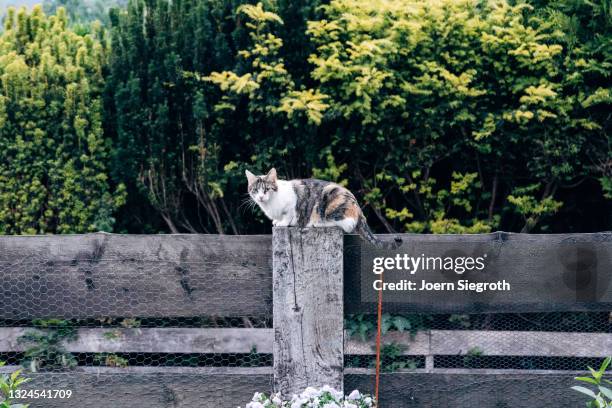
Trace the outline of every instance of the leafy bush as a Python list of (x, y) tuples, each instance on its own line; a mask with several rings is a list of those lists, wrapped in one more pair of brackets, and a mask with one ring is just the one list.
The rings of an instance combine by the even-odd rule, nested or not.
[[(609, 77), (612, 60), (610, 20), (608, 3), (565, 0), (531, 0), (527, 2), (462, 0), (393, 1), (361, 0), (246, 2), (212, 0), (159, 1), (131, 0), (128, 5), (110, 12), (108, 33), (94, 25), (85, 36), (70, 28), (63, 10), (48, 18), (40, 10), (9, 12), (0, 41), (0, 233), (84, 232), (101, 229), (128, 232), (182, 231), (224, 233), (269, 232), (269, 224), (260, 213), (248, 214), (240, 204), (245, 195), (244, 168), (260, 172), (275, 166), (284, 178), (316, 176), (340, 182), (355, 192), (375, 230), (444, 233), (478, 233), (498, 229), (529, 232), (585, 232), (612, 227), (612, 132), (609, 114), (612, 98)], [(71, 4), (71, 0), (49, 0), (48, 5)], [(86, 10), (72, 10), (87, 20)]]
[[(407, 346), (395, 343), (389, 343), (381, 346), (380, 355), (380, 362), (381, 372), (389, 373), (404, 369), (417, 369), (417, 363), (412, 359), (404, 356), (404, 351), (408, 348)], [(376, 368), (376, 359), (370, 359), (370, 368)]]
[(36, 372), (42, 370), (47, 370), (71, 368), (77, 365), (76, 358), (64, 348), (63, 342), (77, 339), (77, 331), (70, 321), (55, 319), (49, 319), (47, 320), (34, 320), (33, 323), (37, 330), (28, 331), (17, 340), (29, 346), (25, 351), (21, 364), (32, 372)]
[(283, 400), (279, 394), (273, 394), (269, 396), (262, 393), (255, 393), (251, 402), (247, 404), (245, 408), (369, 408), (375, 406), (375, 401), (371, 396), (363, 394), (356, 390), (345, 396), (340, 392), (328, 386), (325, 386), (319, 389), (311, 387), (306, 388), (300, 395), (294, 395), (289, 401)]
[(54, 16), (47, 17), (37, 5), (30, 14), (23, 8), (18, 11), (9, 7), (0, 38), (0, 166), (0, 234), (79, 233), (99, 230), (112, 231), (114, 223), (113, 213), (123, 203), (124, 195), (121, 186), (114, 192), (109, 185), (108, 168), (110, 145), (102, 130), (103, 109), (101, 95), (104, 82), (103, 72), (106, 61), (106, 48), (100, 32), (80, 36), (68, 27), (65, 12), (61, 7)]
[(9, 7), (0, 41), (0, 80), (3, 91), (0, 97), (0, 234), (24, 234), (85, 232), (98, 230), (111, 231), (114, 223), (113, 214), (124, 198), (120, 188), (116, 193), (110, 190), (108, 177), (109, 144), (102, 131), (102, 101), (100, 96), (104, 81), (105, 47), (98, 32), (82, 36), (66, 28), (67, 20), (63, 9), (59, 9), (56, 16), (46, 17), (38, 6), (29, 14), (23, 7), (18, 12)]
[[(381, 331), (383, 335), (390, 331), (410, 332), (411, 337), (414, 337), (418, 331), (428, 329), (428, 325), (432, 318), (430, 315), (419, 314), (401, 315), (383, 313), (381, 321)], [(356, 314), (347, 316), (344, 323), (345, 328), (349, 337), (356, 336), (362, 341), (365, 341), (376, 334), (377, 315)]]
[(589, 384), (595, 387), (595, 391), (582, 386), (574, 386), (573, 389), (592, 398), (592, 400), (586, 403), (586, 406), (592, 408), (605, 408), (612, 407), (612, 389), (602, 384), (612, 384), (612, 381), (603, 378), (609, 365), (612, 360), (612, 357), (607, 357), (598, 370), (588, 367), (592, 377), (576, 377), (576, 380)]
[[(29, 381), (29, 379), (22, 376), (22, 370), (17, 370), (9, 374), (0, 374), (0, 408), (26, 408), (29, 406), (25, 404), (11, 404), (11, 394), (19, 390), (21, 385)], [(0, 367), (2, 367), (6, 364), (0, 360)]]
[[(346, 181), (387, 230), (442, 233), (478, 233), (500, 228), (525, 232), (550, 230), (550, 220), (564, 209), (561, 190), (573, 189), (588, 180), (601, 201), (607, 188), (612, 143), (606, 130), (610, 121), (599, 111), (611, 102), (602, 67), (609, 67), (610, 55), (595, 46), (581, 48), (579, 53), (567, 44), (588, 40), (573, 39), (557, 28), (560, 23), (545, 12), (549, 4), (536, 11), (532, 5), (504, 2), (452, 1), (394, 2), (361, 0), (335, 1), (321, 7), (323, 16), (308, 22), (308, 36), (316, 48), (309, 58), (311, 86), (297, 88), (295, 74), (286, 70), (283, 57), (284, 39), (278, 36), (282, 22), (272, 10), (260, 5), (242, 7), (239, 11), (248, 17), (252, 44), (237, 54), (245, 61), (234, 70), (211, 73), (207, 78), (225, 94), (217, 106), (218, 112), (245, 110), (251, 123), (283, 123), (278, 114), (285, 113), (284, 131), (290, 134), (298, 122), (300, 135), (293, 138), (323, 145), (318, 158), (302, 156), (315, 174)], [(291, 148), (305, 151), (301, 145), (284, 142), (288, 136), (274, 135), (283, 142), (283, 151), (269, 150), (268, 164), (281, 156), (292, 157)], [(273, 146), (264, 136), (257, 144)]]
[[(352, 0), (334, 1), (324, 7), (325, 19), (309, 22), (309, 32), (317, 47), (310, 61), (315, 65), (311, 75), (320, 82), (316, 90), (328, 97), (329, 108), (325, 115), (336, 130), (332, 139), (332, 153), (339, 163), (377, 163), (370, 171), (370, 178), (356, 176), (366, 203), (386, 211), (378, 215), (385, 224), (384, 216), (411, 232), (456, 233), (485, 232), (520, 221), (511, 214), (516, 212), (522, 219), (521, 231), (528, 232), (559, 211), (563, 203), (557, 199), (557, 190), (589, 173), (591, 141), (608, 139), (601, 131), (605, 121), (595, 122), (583, 108), (567, 80), (577, 74), (564, 64), (567, 50), (562, 45), (562, 35), (543, 19), (531, 17), (534, 8), (526, 4), (513, 5), (503, 2), (451, 1), (396, 2)], [(608, 145), (597, 157), (604, 159), (611, 149)], [(508, 218), (504, 225), (500, 217), (503, 213)]]

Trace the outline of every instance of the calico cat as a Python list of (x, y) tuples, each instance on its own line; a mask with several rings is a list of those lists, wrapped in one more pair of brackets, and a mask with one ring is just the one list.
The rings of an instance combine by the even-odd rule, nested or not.
[(394, 243), (385, 243), (375, 237), (370, 229), (354, 195), (347, 189), (335, 183), (316, 179), (279, 180), (276, 171), (273, 167), (266, 175), (257, 176), (246, 169), (246, 175), (248, 182), (248, 192), (253, 201), (262, 209), (266, 216), (272, 220), (274, 226), (325, 227), (337, 226), (347, 233), (356, 232), (364, 239), (378, 248), (397, 248), (401, 243), (401, 238), (396, 238)]

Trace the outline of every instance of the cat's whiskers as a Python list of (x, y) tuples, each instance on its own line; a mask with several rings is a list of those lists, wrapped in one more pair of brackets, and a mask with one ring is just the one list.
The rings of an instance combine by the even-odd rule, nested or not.
[(238, 210), (241, 210), (243, 214), (249, 209), (252, 213), (257, 205), (257, 204), (252, 198), (250, 195), (246, 195), (248, 196), (243, 199), (242, 198), (242, 202), (238, 208)]

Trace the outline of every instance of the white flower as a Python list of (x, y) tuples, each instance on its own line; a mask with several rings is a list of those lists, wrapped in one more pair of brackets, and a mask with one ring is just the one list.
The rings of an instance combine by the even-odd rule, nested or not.
[[(328, 385), (325, 385), (319, 389), (312, 387), (308, 387), (298, 395), (293, 394), (289, 401), (283, 399), (280, 393), (272, 394), (268, 396), (262, 393), (255, 393), (251, 402), (247, 404), (245, 408), (358, 408), (373, 407), (374, 400), (369, 396), (362, 394), (357, 390), (352, 391), (346, 398), (341, 392)], [(321, 397), (325, 394), (325, 403), (321, 402)]]
[(343, 399), (344, 395), (339, 391), (328, 385), (324, 385), (321, 389), (321, 393), (326, 392), (330, 393), (333, 398), (337, 400)]
[(359, 391), (358, 390), (354, 390), (348, 395), (347, 399), (350, 400), (359, 400), (361, 397), (361, 395)]
[(322, 392), (328, 392), (333, 393), (337, 391), (332, 387), (328, 385), (324, 385), (321, 389)]
[(314, 407), (318, 408), (320, 403), (320, 401), (318, 397), (314, 397), (316, 398), (312, 399), (310, 405), (309, 403), (309, 407)]
[(292, 401), (291, 408), (302, 408), (308, 401), (308, 399), (298, 398), (296, 398), (295, 401)]
[(301, 393), (300, 397), (303, 398), (311, 398), (320, 396), (320, 391), (313, 387), (308, 387)]

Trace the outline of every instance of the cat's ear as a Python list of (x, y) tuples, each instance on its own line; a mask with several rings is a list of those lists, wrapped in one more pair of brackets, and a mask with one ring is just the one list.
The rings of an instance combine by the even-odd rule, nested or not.
[(277, 173), (275, 168), (273, 168), (267, 173), (266, 178), (267, 180), (271, 182), (276, 182), (277, 180)]
[(245, 174), (247, 178), (248, 182), (249, 186), (250, 185), (256, 181), (257, 177), (252, 173), (248, 170), (245, 170)]

